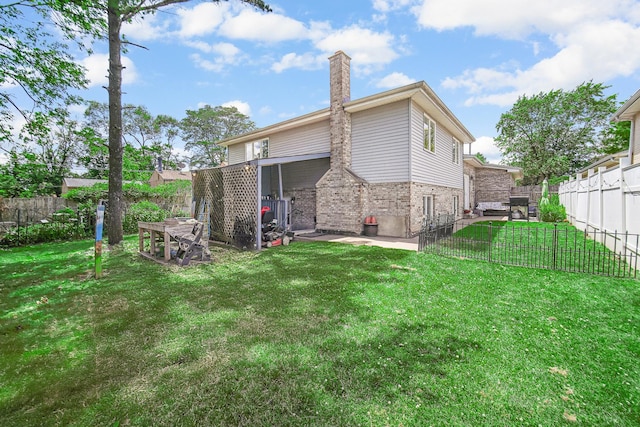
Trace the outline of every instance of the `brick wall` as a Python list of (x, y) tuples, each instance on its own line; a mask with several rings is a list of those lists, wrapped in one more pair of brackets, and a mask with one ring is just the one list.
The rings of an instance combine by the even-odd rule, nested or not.
[(346, 169), (331, 169), (316, 183), (316, 191), (317, 199), (316, 203), (317, 217), (316, 229), (322, 231), (361, 234), (364, 215), (363, 209), (366, 198), (366, 183)]
[(476, 171), (475, 185), (477, 189), (475, 193), (476, 199), (476, 203), (485, 202), (501, 202), (508, 203), (512, 187), (514, 186), (514, 180), (509, 172), (502, 170), (482, 168), (478, 168)]
[(290, 207), (290, 219), (292, 230), (302, 230), (315, 229), (316, 223), (316, 188), (294, 188), (285, 191), (284, 197), (290, 197), (292, 201)]
[(430, 195), (434, 197), (435, 215), (444, 214), (449, 214), (453, 213), (454, 196), (458, 196), (459, 210), (456, 218), (462, 217), (463, 190), (421, 183), (411, 183), (411, 208), (410, 215), (411, 221), (409, 225), (409, 229), (408, 236), (414, 236), (419, 233), (422, 226), (422, 222), (424, 215), (424, 196)]

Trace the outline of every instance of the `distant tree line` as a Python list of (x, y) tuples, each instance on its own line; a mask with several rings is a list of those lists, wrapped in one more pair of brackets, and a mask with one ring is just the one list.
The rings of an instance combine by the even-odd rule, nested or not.
[[(109, 117), (108, 104), (90, 101), (81, 120), (71, 119), (68, 113), (59, 112), (38, 134), (24, 132), (3, 150), (8, 161), (0, 166), (0, 197), (30, 197), (38, 195), (60, 195), (63, 177), (77, 177), (107, 179), (109, 171), (109, 156), (108, 137)], [(158, 158), (162, 159), (164, 169), (177, 169), (179, 164), (187, 164), (194, 168), (218, 166), (225, 161), (225, 151), (216, 144), (221, 140), (254, 130), (256, 126), (253, 121), (234, 107), (206, 106), (199, 109), (186, 111), (186, 117), (180, 120), (167, 115), (153, 116), (145, 106), (125, 105), (123, 107), (123, 179), (127, 181), (147, 181), (156, 167)], [(190, 154), (186, 155), (177, 154), (176, 142), (183, 144)], [(82, 169), (82, 174), (74, 172)]]

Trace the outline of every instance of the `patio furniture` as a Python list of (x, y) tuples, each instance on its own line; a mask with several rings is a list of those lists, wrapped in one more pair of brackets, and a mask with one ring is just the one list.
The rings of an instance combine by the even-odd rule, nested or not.
[(191, 259), (198, 257), (200, 261), (210, 260), (210, 253), (206, 244), (203, 240), (204, 223), (198, 222), (193, 227), (190, 233), (174, 236), (178, 242), (178, 250), (175, 257), (178, 265), (183, 266), (188, 265)]

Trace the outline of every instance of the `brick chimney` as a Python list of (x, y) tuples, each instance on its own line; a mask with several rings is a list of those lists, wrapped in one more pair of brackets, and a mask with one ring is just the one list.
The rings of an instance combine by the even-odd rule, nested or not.
[(350, 100), (350, 62), (351, 58), (341, 51), (339, 51), (329, 58), (330, 64), (330, 131), (331, 169), (351, 168), (351, 117), (344, 109), (343, 105)]
[(366, 198), (366, 181), (356, 175), (351, 171), (352, 161), (351, 150), (352, 146), (351, 135), (351, 116), (344, 108), (344, 104), (350, 101), (350, 59), (343, 51), (337, 51), (330, 59), (330, 168), (316, 184), (316, 229), (322, 231), (356, 234), (360, 234), (363, 228), (363, 211)]

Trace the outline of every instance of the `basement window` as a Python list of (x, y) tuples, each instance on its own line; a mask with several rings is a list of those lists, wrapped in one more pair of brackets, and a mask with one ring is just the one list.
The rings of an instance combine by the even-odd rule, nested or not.
[(428, 218), (433, 218), (435, 213), (434, 204), (434, 196), (432, 195), (426, 195), (424, 196), (423, 197), (423, 215)]

